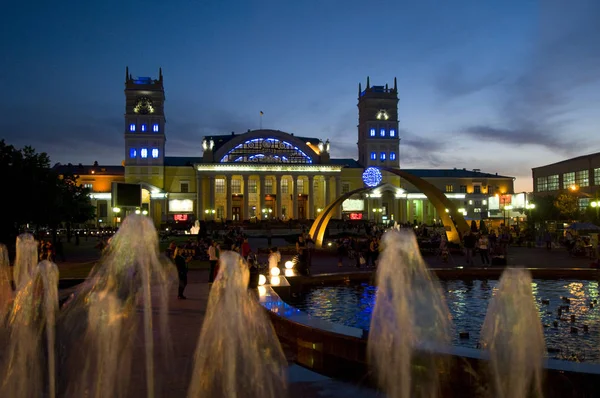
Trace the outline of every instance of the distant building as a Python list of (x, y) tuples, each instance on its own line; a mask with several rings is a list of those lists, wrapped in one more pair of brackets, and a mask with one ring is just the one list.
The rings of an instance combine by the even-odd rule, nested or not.
[(591, 198), (595, 198), (597, 193), (600, 188), (600, 153), (595, 153), (565, 160), (555, 163), (543, 166), (532, 168), (532, 173), (534, 192), (536, 196), (551, 195), (555, 196), (568, 191), (577, 192), (580, 197), (579, 202), (580, 208), (586, 208), (589, 204)]
[[(127, 69), (125, 85), (124, 166), (73, 166), (84, 184), (90, 184), (93, 190), (92, 197), (98, 209), (97, 225), (114, 225), (125, 213), (113, 211), (113, 197), (110, 187), (101, 179), (99, 170), (111, 170), (110, 181), (141, 184), (143, 207), (157, 224), (206, 220), (314, 219), (325, 206), (341, 194), (363, 187), (362, 174), (366, 166), (400, 167), (398, 117), (398, 90), (394, 79), (394, 86), (371, 86), (368, 78), (366, 88), (358, 90), (358, 160), (330, 158), (330, 151), (335, 142), (312, 137), (303, 137), (277, 130), (249, 130), (244, 133), (206, 136), (198, 144), (190, 142), (191, 147), (198, 145), (198, 157), (168, 157), (164, 151), (166, 139), (163, 76), (160, 70), (158, 79), (132, 77)], [(334, 217), (348, 219), (372, 219), (430, 223), (439, 219), (434, 208), (422, 193), (396, 176), (383, 173), (382, 186), (368, 195), (361, 195), (346, 201)], [(487, 215), (487, 197), (496, 193), (509, 194), (513, 192), (513, 178), (474, 170), (458, 169), (402, 169), (429, 181), (440, 189), (472, 218), (479, 220)]]

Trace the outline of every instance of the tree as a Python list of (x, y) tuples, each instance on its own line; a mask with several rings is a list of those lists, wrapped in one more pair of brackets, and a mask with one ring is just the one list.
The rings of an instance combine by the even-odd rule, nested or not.
[(37, 153), (33, 148), (28, 146), (18, 149), (11, 145), (6, 144), (4, 140), (0, 140), (0, 172), (7, 195), (5, 195), (6, 210), (0, 220), (0, 241), (12, 244), (21, 227), (28, 224), (30, 229), (44, 227), (50, 227), (55, 229), (63, 222), (83, 222), (93, 216), (93, 208), (88, 195), (88, 191), (77, 184), (75, 175), (62, 177), (50, 168), (50, 159), (46, 153)]
[(570, 220), (577, 218), (579, 212), (578, 201), (577, 196), (567, 193), (563, 193), (558, 196), (554, 202), (554, 205), (560, 214), (561, 217), (565, 219)]

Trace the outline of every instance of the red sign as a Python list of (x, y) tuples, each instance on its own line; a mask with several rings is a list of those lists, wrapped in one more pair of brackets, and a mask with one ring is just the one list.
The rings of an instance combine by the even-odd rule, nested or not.
[(174, 221), (187, 221), (188, 219), (188, 215), (186, 214), (175, 214), (174, 217)]
[(362, 220), (363, 218), (363, 214), (361, 213), (350, 213), (349, 216), (350, 219), (353, 220)]

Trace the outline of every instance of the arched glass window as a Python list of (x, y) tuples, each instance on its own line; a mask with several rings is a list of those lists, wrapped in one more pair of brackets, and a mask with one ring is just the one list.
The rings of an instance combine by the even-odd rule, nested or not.
[(297, 147), (290, 143), (276, 138), (256, 138), (238, 145), (229, 151), (219, 162), (261, 163), (293, 163), (308, 164), (312, 163), (312, 160), (307, 154)]

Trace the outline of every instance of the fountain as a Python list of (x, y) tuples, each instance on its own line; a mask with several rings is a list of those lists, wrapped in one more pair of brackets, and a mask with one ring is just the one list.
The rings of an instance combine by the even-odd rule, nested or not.
[(249, 272), (247, 265), (238, 253), (226, 251), (221, 254), (219, 272), (211, 289), (206, 314), (195, 352), (194, 368), (187, 398), (221, 397), (250, 398), (256, 397), (271, 398), (286, 397), (286, 382), (285, 373), (287, 364), (275, 332), (263, 310), (258, 303), (252, 292), (248, 290)]
[(0, 244), (0, 328), (1, 328), (8, 313), (13, 297), (13, 292), (11, 284), (12, 276), (12, 272), (9, 261), (8, 251), (5, 245)]
[(200, 231), (200, 224), (199, 220), (196, 220), (194, 224), (195, 225), (190, 228), (190, 234), (193, 235), (198, 235)]
[[(47, 391), (48, 397), (52, 398), (56, 397), (55, 327), (58, 308), (58, 270), (55, 264), (48, 261), (43, 261), (32, 269), (32, 275), (23, 274), (8, 321), (8, 345), (0, 366), (2, 381), (0, 385), (0, 397), (29, 397), (40, 396), (40, 392)], [(43, 364), (47, 364), (47, 375), (44, 377)]]
[[(65, 304), (59, 319), (59, 330), (61, 361), (61, 393), (66, 397), (122, 397), (127, 395), (130, 381), (134, 343), (137, 326), (137, 306), (142, 305), (143, 330), (145, 354), (146, 396), (152, 398), (163, 386), (155, 385), (163, 379), (154, 376), (159, 373), (169, 375), (171, 339), (169, 335), (167, 315), (168, 305), (168, 292), (175, 277), (174, 266), (167, 260), (159, 257), (157, 232), (150, 218), (138, 215), (130, 215), (124, 221), (119, 230), (112, 239), (104, 257), (92, 270), (86, 282), (81, 285), (72, 301)], [(157, 345), (160, 349), (160, 360), (155, 362), (155, 338), (153, 334), (153, 300), (158, 312), (159, 326), (155, 332)], [(86, 350), (72, 343), (80, 340)], [(155, 364), (162, 365), (160, 370), (155, 368)]]
[(377, 382), (389, 398), (430, 397), (437, 397), (439, 369), (443, 364), (432, 355), (419, 356), (419, 366), (414, 366), (413, 361), (416, 350), (428, 351), (448, 344), (451, 331), (451, 323), (449, 313), (438, 282), (428, 269), (420, 254), (415, 236), (412, 232), (393, 229), (384, 234), (382, 243), (385, 248), (380, 258), (377, 274), (378, 293), (372, 316), (368, 344), (368, 359), (376, 372)]
[(16, 256), (14, 265), (13, 276), (14, 281), (17, 291), (24, 285), (27, 284), (32, 274), (35, 267), (38, 263), (38, 243), (31, 234), (26, 233), (18, 236), (16, 242)]
[(531, 393), (535, 396), (541, 396), (541, 379), (544, 357), (546, 351), (542, 327), (531, 288), (532, 278), (529, 272), (523, 269), (509, 268), (504, 271), (500, 280), (497, 292), (490, 302), (482, 330), (482, 347), (489, 352), (489, 365), (494, 396), (500, 398), (527, 398)]

